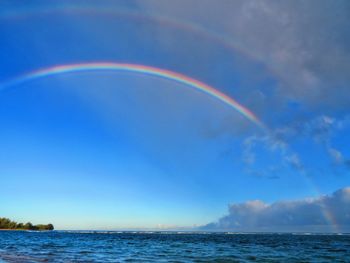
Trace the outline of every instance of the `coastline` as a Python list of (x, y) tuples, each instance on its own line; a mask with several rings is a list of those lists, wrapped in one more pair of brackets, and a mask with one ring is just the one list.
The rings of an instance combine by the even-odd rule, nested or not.
[(26, 231), (26, 229), (0, 229), (0, 231)]
[(31, 231), (42, 232), (47, 231), (45, 232), (50, 231), (54, 231), (52, 230), (37, 230), (23, 229), (0, 229), (0, 231)]

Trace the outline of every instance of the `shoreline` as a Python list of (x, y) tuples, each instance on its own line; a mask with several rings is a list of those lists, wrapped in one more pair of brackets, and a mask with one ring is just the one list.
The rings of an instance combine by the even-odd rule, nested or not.
[(39, 232), (48, 231), (54, 231), (52, 230), (38, 230), (24, 229), (0, 229), (0, 231), (35, 231)]
[(0, 229), (0, 231), (24, 231), (27, 229)]

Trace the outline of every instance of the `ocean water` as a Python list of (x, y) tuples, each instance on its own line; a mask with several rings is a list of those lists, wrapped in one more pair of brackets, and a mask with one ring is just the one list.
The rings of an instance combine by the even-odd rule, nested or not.
[(96, 232), (62, 232), (56, 231), (50, 232), (0, 231), (0, 262), (21, 262), (25, 263), (38, 262), (350, 262), (350, 235), (309, 235), (277, 234), (235, 234), (213, 233), (209, 234), (191, 233), (166, 233)]

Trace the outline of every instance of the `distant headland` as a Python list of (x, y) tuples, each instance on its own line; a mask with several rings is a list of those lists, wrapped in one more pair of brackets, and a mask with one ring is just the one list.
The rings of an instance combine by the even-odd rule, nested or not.
[(19, 223), (9, 220), (11, 219), (5, 218), (0, 218), (0, 230), (32, 230), (41, 231), (50, 230), (54, 230), (54, 226), (51, 224), (44, 225), (44, 224), (33, 225), (33, 224), (29, 222), (24, 224), (25, 223)]

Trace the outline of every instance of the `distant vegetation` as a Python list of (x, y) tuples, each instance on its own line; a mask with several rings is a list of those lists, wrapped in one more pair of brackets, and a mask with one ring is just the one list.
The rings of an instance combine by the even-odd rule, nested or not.
[(0, 218), (0, 229), (19, 230), (43, 230), (54, 230), (54, 226), (51, 224), (44, 225), (44, 224), (33, 225), (33, 224), (29, 222), (24, 224), (23, 223), (19, 223), (9, 220), (11, 219), (5, 218)]

